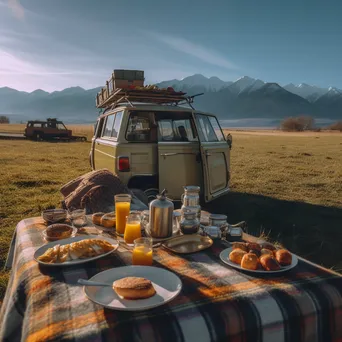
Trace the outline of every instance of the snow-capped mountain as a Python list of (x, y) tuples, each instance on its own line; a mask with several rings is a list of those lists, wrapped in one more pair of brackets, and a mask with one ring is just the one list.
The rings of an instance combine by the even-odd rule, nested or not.
[[(180, 80), (169, 80), (157, 84), (160, 88), (173, 87), (177, 90), (184, 90), (189, 96), (204, 92), (204, 95), (196, 98), (195, 105), (196, 109), (214, 113), (221, 119), (265, 118), (280, 119), (290, 116), (305, 115), (311, 115), (317, 118), (342, 119), (342, 91), (333, 87), (325, 89), (303, 83), (298, 85), (290, 84), (284, 87), (276, 83), (267, 83), (261, 80), (245, 76), (231, 82), (224, 81), (217, 77), (208, 78), (200, 74), (196, 74)], [(86, 90), (80, 87), (72, 87), (50, 93), (39, 89), (29, 93), (5, 87), (0, 89), (0, 115), (12, 115), (12, 122), (52, 117), (56, 117), (67, 122), (95, 122), (99, 111), (95, 107), (95, 97), (101, 88), (97, 88)]]
[(195, 87), (201, 87), (208, 91), (217, 91), (232, 84), (232, 82), (226, 82), (222, 80), (215, 76), (208, 78), (200, 74), (196, 74), (191, 76), (186, 77), (181, 80), (174, 79), (169, 81), (164, 81), (157, 84), (159, 88), (165, 88), (171, 86), (178, 90), (183, 90)]
[(265, 85), (265, 82), (258, 79), (256, 79), (252, 84), (246, 87), (242, 90), (241, 89), (240, 93), (249, 93), (257, 90), (258, 89), (259, 89)]
[(326, 88), (321, 88), (314, 85), (314, 86), (309, 85), (305, 83), (302, 83), (298, 85), (295, 85), (291, 83), (289, 84), (284, 86), (284, 90), (285, 89), (308, 100), (312, 102), (316, 100), (321, 96), (325, 94), (329, 90)]

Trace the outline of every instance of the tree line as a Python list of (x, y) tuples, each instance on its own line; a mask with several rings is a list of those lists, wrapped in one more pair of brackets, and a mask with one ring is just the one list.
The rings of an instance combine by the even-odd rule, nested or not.
[(0, 124), (6, 124), (10, 123), (10, 121), (8, 117), (3, 115), (0, 115)]

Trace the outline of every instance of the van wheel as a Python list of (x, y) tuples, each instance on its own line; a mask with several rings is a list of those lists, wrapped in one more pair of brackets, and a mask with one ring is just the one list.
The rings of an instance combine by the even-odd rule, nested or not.
[(148, 201), (149, 203), (155, 199), (156, 199), (158, 194), (159, 194), (159, 189), (151, 188), (144, 191), (144, 192), (148, 199)]
[(33, 136), (33, 139), (37, 141), (43, 140), (42, 139), (42, 134), (39, 132), (35, 132)]

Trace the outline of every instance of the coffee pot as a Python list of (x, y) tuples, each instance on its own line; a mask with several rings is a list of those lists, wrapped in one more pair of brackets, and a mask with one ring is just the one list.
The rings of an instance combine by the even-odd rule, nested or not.
[(150, 203), (149, 216), (149, 232), (152, 237), (157, 238), (167, 238), (172, 236), (173, 230), (173, 216), (174, 206), (173, 202), (166, 198), (166, 190), (165, 188), (157, 198)]

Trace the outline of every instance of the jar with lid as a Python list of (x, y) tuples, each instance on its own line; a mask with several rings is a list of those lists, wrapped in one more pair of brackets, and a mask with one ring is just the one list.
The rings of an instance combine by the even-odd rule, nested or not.
[(222, 234), (220, 228), (216, 226), (203, 226), (200, 231), (200, 235), (207, 236), (214, 240), (219, 240), (222, 238)]
[(180, 229), (183, 234), (193, 234), (197, 233), (200, 227), (200, 222), (197, 217), (195, 212), (186, 212), (184, 213), (183, 214), (180, 223)]
[(183, 214), (183, 210), (186, 206), (187, 207), (197, 208), (197, 217), (200, 221), (201, 210), (200, 201), (200, 194), (199, 196), (200, 191), (200, 187), (198, 186), (188, 185), (190, 186), (184, 186), (184, 193), (181, 198), (183, 204), (181, 209)]
[(229, 226), (227, 221), (227, 217), (226, 215), (216, 214), (211, 214), (209, 218), (209, 225), (219, 227), (222, 233), (226, 233), (228, 229)]
[(149, 210), (145, 210), (141, 212), (141, 229), (144, 231), (149, 232)]

